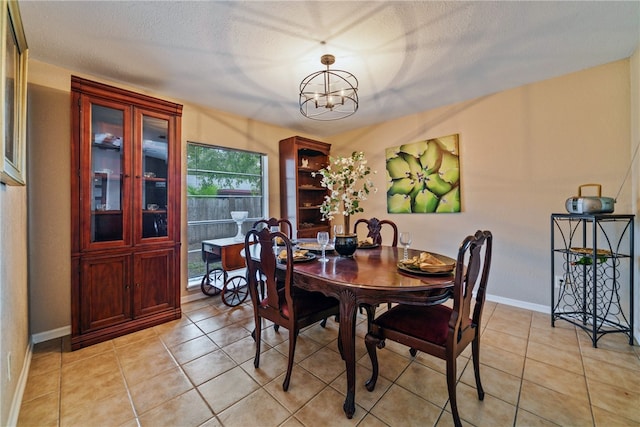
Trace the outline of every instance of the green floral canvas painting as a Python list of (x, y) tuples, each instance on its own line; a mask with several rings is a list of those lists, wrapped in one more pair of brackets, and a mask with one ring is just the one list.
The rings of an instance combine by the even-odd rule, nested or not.
[(461, 212), (459, 149), (459, 134), (452, 135), (404, 144), (386, 149), (387, 197), (387, 213), (444, 213)]

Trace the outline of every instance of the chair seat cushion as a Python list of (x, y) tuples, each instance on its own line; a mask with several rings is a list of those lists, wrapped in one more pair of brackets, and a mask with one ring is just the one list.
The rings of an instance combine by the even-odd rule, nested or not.
[(441, 304), (429, 306), (420, 306), (404, 305), (400, 304), (395, 306), (374, 320), (374, 323), (384, 329), (393, 330), (405, 334), (410, 335), (425, 341), (440, 345), (445, 345), (449, 330), (448, 326), (452, 311), (451, 308)]
[[(337, 309), (338, 305), (338, 301), (334, 298), (326, 296), (319, 292), (311, 292), (297, 289), (295, 295), (295, 305), (298, 318), (303, 318), (310, 314), (320, 312), (335, 306)], [(285, 297), (285, 289), (279, 289), (278, 293), (280, 300), (280, 306), (282, 315), (288, 318), (290, 317), (290, 310)], [(268, 305), (266, 297), (260, 305), (264, 307)]]

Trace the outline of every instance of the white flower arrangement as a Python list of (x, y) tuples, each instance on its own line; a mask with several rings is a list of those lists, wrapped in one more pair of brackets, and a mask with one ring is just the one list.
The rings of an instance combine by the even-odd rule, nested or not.
[(330, 157), (329, 163), (325, 168), (313, 173), (313, 177), (317, 174), (322, 176), (321, 185), (329, 190), (329, 194), (325, 196), (325, 199), (320, 208), (324, 220), (333, 220), (336, 215), (344, 215), (345, 233), (350, 233), (349, 224), (350, 216), (356, 213), (363, 212), (360, 202), (366, 200), (370, 192), (378, 192), (370, 178), (370, 174), (375, 174), (368, 165), (363, 152), (353, 152), (350, 157)]

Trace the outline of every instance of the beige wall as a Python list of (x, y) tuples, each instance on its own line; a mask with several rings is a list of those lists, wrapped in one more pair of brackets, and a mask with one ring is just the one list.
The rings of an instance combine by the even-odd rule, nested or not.
[[(632, 211), (636, 216), (635, 241), (635, 288), (634, 301), (635, 313), (633, 322), (634, 326), (634, 335), (639, 342), (640, 340), (640, 295), (637, 284), (640, 277), (640, 262), (638, 262), (640, 257), (640, 226), (638, 226), (640, 211), (640, 153), (639, 151), (634, 160), (634, 168), (631, 177), (633, 183), (632, 200), (633, 207)], [(640, 35), (639, 33), (638, 38), (638, 47), (630, 59), (631, 113), (631, 122), (630, 157), (637, 149), (640, 151)]]
[(70, 174), (70, 80), (58, 78), (54, 72), (42, 73), (38, 66), (33, 66), (33, 79), (29, 76), (28, 94), (29, 100), (28, 142), (29, 146), (28, 166), (30, 179), (29, 204), (30, 217), (29, 224), (30, 245), (29, 250), (30, 306), (30, 329), (32, 334), (48, 331), (55, 335), (68, 334), (71, 316), (70, 291)]
[[(15, 417), (11, 412), (15, 395), (15, 391), (19, 386), (20, 377), (28, 351), (29, 343), (28, 314), (27, 261), (27, 188), (0, 185), (0, 379), (0, 425), (5, 426), (10, 416)], [(9, 368), (9, 352), (11, 356), (11, 367)]]
[[(465, 234), (483, 228), (492, 229), (496, 240), (490, 295), (539, 308), (549, 306), (549, 213), (564, 211), (564, 199), (575, 194), (578, 185), (590, 182), (602, 183), (605, 195), (615, 196), (629, 162), (630, 114), (629, 61), (624, 60), (470, 101), (414, 115), (326, 139), (334, 145), (333, 154), (359, 149), (365, 151), (372, 166), (379, 172), (375, 178), (379, 192), (365, 203), (366, 216), (389, 217), (406, 229), (423, 230), (415, 237), (414, 246), (452, 254)], [(70, 322), (69, 245), (69, 71), (32, 61), (29, 78), (33, 113), (30, 119), (36, 124), (30, 137), (32, 178), (31, 213), (32, 245), (30, 249), (30, 273), (31, 333), (42, 333), (68, 327)], [(452, 133), (460, 133), (463, 212), (458, 214), (386, 215), (384, 148)], [(269, 155), (270, 203), (272, 215), (279, 215), (278, 141), (295, 132), (185, 103), (182, 127), (182, 142), (193, 141), (261, 151)], [(631, 183), (627, 181), (616, 206), (616, 213), (631, 213)], [(182, 293), (186, 296), (186, 260), (183, 256)], [(183, 250), (186, 256), (186, 224), (182, 224)]]
[[(495, 235), (491, 280), (488, 291), (492, 296), (546, 307), (550, 306), (550, 213), (565, 212), (564, 203), (567, 198), (576, 194), (578, 185), (586, 183), (601, 183), (604, 195), (614, 197), (624, 177), (630, 158), (630, 106), (629, 61), (624, 60), (553, 79), (368, 127), (332, 138), (334, 154), (363, 150), (373, 168), (378, 171), (375, 180), (380, 192), (364, 204), (366, 216), (390, 219), (414, 234), (413, 246), (453, 255), (463, 237), (479, 228), (491, 230)], [(385, 148), (455, 133), (460, 134), (462, 212), (457, 214), (386, 214)], [(631, 213), (631, 182), (627, 181), (615, 207), (615, 213)]]

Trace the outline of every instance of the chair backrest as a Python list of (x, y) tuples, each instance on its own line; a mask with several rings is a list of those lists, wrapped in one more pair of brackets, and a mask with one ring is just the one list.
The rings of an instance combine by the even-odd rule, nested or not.
[(274, 217), (267, 219), (262, 219), (257, 221), (253, 223), (253, 228), (259, 230), (266, 227), (266, 228), (271, 229), (271, 227), (278, 227), (280, 231), (286, 234), (289, 239), (293, 239), (293, 228), (291, 222), (288, 220), (283, 218), (279, 219)]
[[(264, 227), (260, 230), (252, 229), (245, 236), (245, 254), (250, 254), (258, 250), (259, 257), (246, 256), (248, 273), (249, 289), (254, 306), (259, 305), (261, 309), (271, 309), (274, 315), (282, 314), (281, 300), (278, 294), (278, 289), (283, 287), (288, 307), (293, 307), (291, 295), (291, 291), (293, 272), (293, 262), (280, 262), (278, 256), (282, 251), (286, 251), (286, 260), (293, 260), (293, 246), (287, 235), (281, 231), (271, 232), (268, 227)], [(280, 239), (278, 253), (274, 253), (274, 242), (276, 238)], [(266, 298), (262, 298), (262, 287), (266, 288)], [(259, 244), (254, 246), (255, 242)]]
[[(488, 231), (482, 231), (478, 230), (475, 235), (466, 237), (459, 247), (456, 266), (453, 293), (453, 309), (449, 324), (450, 330), (453, 329), (454, 334), (450, 335), (449, 339), (455, 341), (448, 344), (454, 344), (462, 340), (469, 341), (473, 339), (474, 331), (480, 324), (489, 274), (492, 254), (492, 233)], [(472, 299), (475, 291), (475, 305), (471, 314)], [(466, 319), (471, 319), (471, 325)]]
[(354, 225), (354, 233), (358, 234), (357, 233), (357, 228), (359, 224), (363, 223), (367, 225), (368, 231), (367, 237), (371, 237), (374, 244), (382, 244), (382, 240), (381, 231), (383, 225), (388, 225), (392, 230), (392, 241), (391, 246), (396, 247), (398, 242), (398, 231), (397, 227), (395, 223), (389, 220), (380, 220), (374, 217), (369, 219), (358, 219)]

